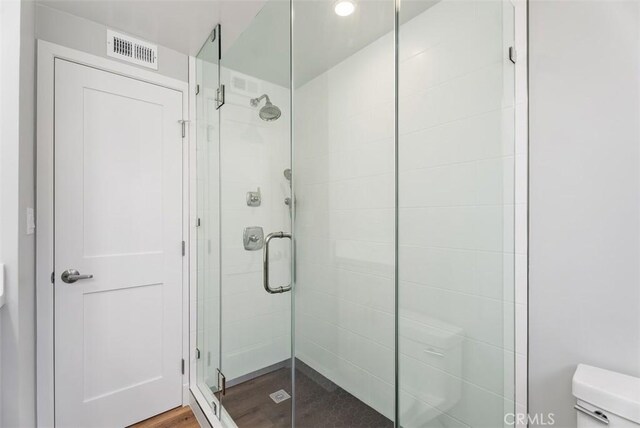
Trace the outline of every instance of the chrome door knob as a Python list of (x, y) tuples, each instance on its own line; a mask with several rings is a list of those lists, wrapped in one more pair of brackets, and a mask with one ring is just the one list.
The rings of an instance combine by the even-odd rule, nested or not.
[(74, 283), (79, 280), (88, 279), (94, 278), (92, 274), (82, 275), (77, 270), (73, 269), (69, 269), (65, 271), (64, 271), (61, 276), (62, 281), (66, 283)]

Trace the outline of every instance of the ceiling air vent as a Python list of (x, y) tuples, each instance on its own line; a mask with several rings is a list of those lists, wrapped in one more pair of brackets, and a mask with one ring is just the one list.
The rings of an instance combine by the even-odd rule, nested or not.
[(253, 97), (257, 94), (259, 89), (258, 84), (254, 79), (246, 75), (236, 72), (231, 71), (231, 86), (234, 93), (238, 93)]
[(111, 30), (107, 30), (107, 55), (139, 65), (157, 70), (157, 46), (149, 43)]

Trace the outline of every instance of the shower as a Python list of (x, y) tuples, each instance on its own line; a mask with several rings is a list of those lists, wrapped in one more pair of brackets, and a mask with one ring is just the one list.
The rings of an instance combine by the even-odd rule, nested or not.
[[(526, 165), (515, 160), (516, 147), (528, 147), (513, 132), (516, 121), (516, 68), (503, 46), (515, 46), (515, 2), (414, 1), (416, 7), (398, 9), (398, 0), (358, 1), (352, 17), (334, 15), (336, 0), (265, 0), (262, 11), (220, 55), (220, 45), (209, 36), (195, 68), (196, 84), (213, 90), (196, 99), (197, 121), (217, 128), (211, 142), (205, 132), (197, 132), (195, 210), (205, 226), (194, 232), (196, 253), (192, 251), (196, 276), (194, 389), (213, 423), (221, 417), (240, 428), (340, 426), (344, 427), (411, 428), (462, 425), (472, 428), (505, 426), (505, 414), (526, 414), (526, 364), (525, 339), (516, 321), (526, 318), (526, 305), (518, 300), (526, 283), (526, 229), (512, 227), (526, 222), (526, 206), (512, 204), (526, 184)], [(465, 57), (470, 46), (498, 55), (443, 67), (450, 55)], [(228, 104), (215, 114), (207, 100), (221, 84), (230, 89)], [(443, 50), (430, 47), (452, 37), (451, 29), (473, 23), (473, 32), (455, 35), (455, 43)], [(246, 204), (246, 192), (256, 194), (260, 185), (262, 206)], [(262, 228), (263, 240), (251, 239), (253, 227)], [(402, 92), (407, 86), (416, 91), (416, 99)], [(430, 108), (445, 99), (446, 110)], [(415, 52), (415, 60), (404, 60), (407, 51)], [(428, 75), (435, 63), (437, 82)], [(473, 77), (460, 82), (461, 73)]]
[(272, 104), (267, 94), (263, 94), (262, 96), (249, 100), (252, 107), (257, 107), (262, 99), (265, 98), (266, 102), (264, 106), (260, 109), (259, 114), (260, 118), (265, 121), (274, 121), (278, 119), (281, 115), (281, 110), (276, 106)]

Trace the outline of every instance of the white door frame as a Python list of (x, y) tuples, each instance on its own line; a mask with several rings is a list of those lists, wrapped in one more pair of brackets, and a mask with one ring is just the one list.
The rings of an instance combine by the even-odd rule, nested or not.
[[(54, 72), (54, 60), (58, 58), (178, 91), (182, 93), (182, 116), (184, 120), (189, 120), (189, 87), (188, 83), (120, 62), (93, 55), (44, 41), (38, 39), (37, 88), (37, 107), (36, 216), (37, 220), (36, 243), (36, 315), (37, 423), (39, 427), (51, 427), (55, 426), (54, 411), (54, 296), (51, 278), (54, 267)], [(182, 353), (185, 364), (185, 372), (183, 376), (183, 405), (189, 404), (189, 267), (190, 251), (189, 226), (190, 212), (189, 205), (190, 127), (187, 126), (183, 146), (183, 221), (182, 230), (186, 253), (183, 259), (183, 275), (182, 279), (183, 295), (182, 309), (183, 313), (183, 346)]]

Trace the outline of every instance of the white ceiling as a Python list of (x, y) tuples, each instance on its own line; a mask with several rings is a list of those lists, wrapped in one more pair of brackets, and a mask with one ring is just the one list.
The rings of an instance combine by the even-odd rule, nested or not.
[(220, 22), (224, 28), (223, 43), (231, 44), (256, 15), (266, 0), (37, 0), (37, 2), (48, 6), (107, 26), (189, 55), (196, 54), (215, 25)]
[[(48, 6), (107, 26), (189, 55), (196, 55), (217, 22), (222, 24), (223, 65), (246, 74), (289, 87), (290, 25), (290, 0), (35, 0)], [(393, 29), (394, 21), (394, 0), (358, 0), (355, 12), (347, 17), (338, 17), (333, 10), (335, 0), (293, 0), (294, 62), (296, 85), (300, 85), (325, 71)], [(435, 4), (439, 0), (402, 0), (401, 22), (405, 22)]]
[[(394, 27), (395, 11), (394, 0), (358, 0), (355, 12), (351, 16), (341, 17), (335, 14), (334, 9), (335, 0), (293, 0), (293, 41), (295, 85), (300, 86), (347, 58), (382, 36), (392, 31)], [(269, 0), (251, 23), (229, 49), (223, 51), (223, 66), (284, 86), (289, 86), (290, 27), (289, 22), (289, 1)], [(434, 5), (439, 0), (402, 0), (401, 22), (405, 22)], [(390, 61), (393, 61), (393, 52), (390, 50)]]

